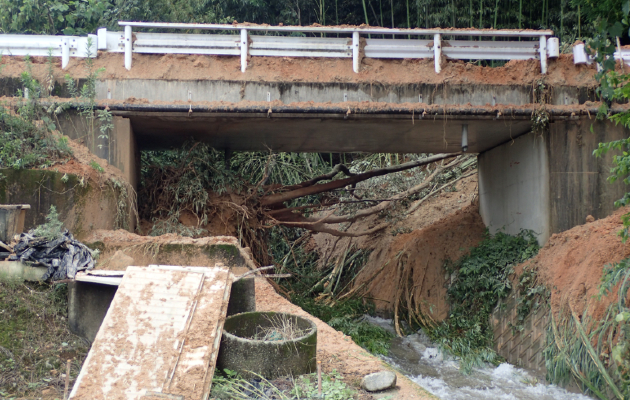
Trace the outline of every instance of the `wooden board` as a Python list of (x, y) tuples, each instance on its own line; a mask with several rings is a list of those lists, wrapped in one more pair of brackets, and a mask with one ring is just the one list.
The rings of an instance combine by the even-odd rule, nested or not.
[(209, 394), (231, 287), (232, 277), (228, 268), (221, 265), (213, 268), (157, 267), (128, 267), (70, 395), (70, 399), (109, 400), (140, 400), (149, 392), (184, 396), (184, 400), (207, 400)]

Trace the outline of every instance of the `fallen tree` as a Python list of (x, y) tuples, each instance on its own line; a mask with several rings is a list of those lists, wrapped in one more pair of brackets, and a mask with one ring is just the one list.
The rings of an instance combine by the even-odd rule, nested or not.
[[(251, 248), (258, 262), (265, 264), (271, 262), (266, 245), (266, 231), (278, 225), (325, 233), (340, 237), (355, 237), (373, 234), (389, 227), (391, 222), (384, 222), (364, 231), (350, 232), (341, 227), (382, 212), (396, 204), (424, 192), (418, 201), (449, 186), (442, 177), (446, 172), (462, 165), (470, 166), (473, 156), (456, 153), (446, 153), (420, 157), (405, 162), (395, 163), (379, 168), (370, 168), (362, 171), (353, 164), (338, 163), (332, 167), (310, 162), (305, 156), (304, 173), (271, 176), (279, 168), (295, 168), (290, 162), (278, 166), (280, 155), (272, 154), (259, 158), (259, 168), (249, 166), (247, 171), (240, 165), (244, 159), (226, 160), (223, 154), (200, 143), (193, 143), (167, 157), (155, 153), (143, 162), (143, 180), (140, 192), (141, 215), (154, 223), (154, 235), (173, 232), (192, 236), (202, 234), (200, 228), (217, 219), (226, 225), (231, 224), (237, 226), (236, 233), (245, 245)], [(361, 195), (357, 185), (369, 180), (405, 171), (415, 179), (413, 185), (380, 198)], [(183, 212), (192, 213), (197, 219), (196, 229), (182, 226), (180, 219)], [(155, 226), (175, 228), (171, 231), (163, 229), (155, 230)], [(255, 176), (249, 171), (257, 169), (259, 173)], [(294, 182), (279, 182), (287, 178)], [(411, 173), (414, 168), (421, 171)]]

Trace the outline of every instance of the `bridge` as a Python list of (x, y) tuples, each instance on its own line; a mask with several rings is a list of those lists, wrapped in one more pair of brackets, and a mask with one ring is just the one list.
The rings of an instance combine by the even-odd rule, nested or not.
[[(290, 27), (244, 24), (224, 25), (120, 22), (123, 32), (102, 30), (88, 37), (0, 35), (0, 48), (7, 61), (0, 80), (0, 94), (13, 97), (20, 86), (19, 75), (25, 64), (14, 56), (55, 56), (62, 60), (55, 68), (58, 81), (53, 92), (63, 99), (70, 96), (61, 78), (66, 72), (80, 81), (86, 78), (85, 58), (93, 59), (93, 68), (105, 67), (96, 84), (96, 101), (114, 115), (113, 128), (106, 139), (86, 134), (87, 128), (71, 111), (58, 118), (60, 129), (73, 138), (84, 140), (93, 152), (123, 170), (131, 183), (137, 185), (139, 150), (166, 149), (193, 138), (227, 151), (262, 150), (309, 152), (369, 152), (428, 153), (467, 151), (479, 154), (479, 190), (481, 215), (491, 230), (504, 229), (510, 233), (532, 228), (543, 244), (551, 234), (585, 222), (586, 216), (603, 217), (613, 212), (613, 202), (624, 190), (622, 183), (611, 185), (606, 182), (610, 159), (596, 159), (591, 155), (598, 142), (627, 137), (626, 131), (607, 122), (594, 120), (598, 107), (592, 66), (582, 44), (574, 46), (572, 55), (559, 54), (559, 44), (552, 31), (444, 29), (394, 29), (363, 27)], [(509, 64), (498, 68), (482, 67), (469, 60), (506, 60)], [(46, 67), (41, 60), (31, 66), (35, 74), (43, 74)], [(630, 57), (622, 48), (614, 56), (626, 62)]]

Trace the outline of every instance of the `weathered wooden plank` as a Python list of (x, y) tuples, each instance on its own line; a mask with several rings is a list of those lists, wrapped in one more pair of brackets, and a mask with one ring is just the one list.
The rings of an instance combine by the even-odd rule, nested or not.
[(181, 396), (184, 400), (198, 400), (204, 398), (208, 374), (212, 378), (216, 358), (214, 354), (216, 337), (220, 337), (227, 308), (232, 278), (227, 267), (219, 266), (213, 268), (199, 269), (187, 269), (183, 267), (128, 267), (70, 396), (71, 399), (109, 400), (155, 398), (149, 392)]

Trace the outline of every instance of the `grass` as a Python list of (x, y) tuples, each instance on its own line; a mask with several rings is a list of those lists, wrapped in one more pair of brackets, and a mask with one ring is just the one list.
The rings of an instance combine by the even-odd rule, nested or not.
[(342, 377), (334, 369), (330, 374), (322, 373), (322, 392), (320, 397), (318, 391), (317, 374), (311, 374), (303, 375), (295, 378), (291, 377), (277, 379), (270, 381), (260, 376), (256, 379), (246, 381), (235, 372), (228, 369), (214, 374), (211, 396), (218, 400), (245, 400), (254, 398), (259, 399), (302, 400), (319, 398), (330, 400), (348, 400), (357, 398), (358, 392), (343, 381)]
[(311, 332), (311, 329), (303, 329), (299, 328), (296, 319), (284, 314), (271, 317), (265, 316), (271, 326), (262, 327), (258, 327), (256, 333), (251, 339), (255, 340), (270, 341), (275, 341), (294, 340), (303, 337)]
[(76, 378), (88, 349), (88, 343), (71, 333), (68, 328), (67, 317), (67, 284), (52, 285), (15, 281), (0, 283), (0, 398), (9, 398), (33, 395), (40, 392), (44, 387), (53, 387), (62, 393), (65, 380), (62, 376), (65, 372), (66, 361), (72, 358), (71, 378)]

